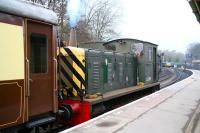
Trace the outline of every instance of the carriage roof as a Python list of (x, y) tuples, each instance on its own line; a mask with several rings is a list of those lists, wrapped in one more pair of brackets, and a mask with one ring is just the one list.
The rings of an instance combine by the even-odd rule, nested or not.
[(0, 7), (0, 12), (2, 12), (10, 14), (27, 18), (38, 20), (54, 24), (57, 24), (58, 22), (57, 16), (56, 13), (51, 10), (44, 7), (40, 5), (25, 1), (19, 0), (1, 0)]

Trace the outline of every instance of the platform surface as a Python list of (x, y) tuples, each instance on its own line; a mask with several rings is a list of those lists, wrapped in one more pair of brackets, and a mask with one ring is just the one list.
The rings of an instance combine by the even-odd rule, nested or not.
[[(197, 110), (200, 104), (200, 71), (192, 70), (193, 75), (179, 82), (150, 95), (133, 102), (124, 106), (102, 115), (98, 117), (79, 125), (67, 130), (63, 131), (62, 133), (72, 132), (73, 133), (113, 133), (111, 132), (120, 133), (178, 133), (194, 131), (198, 133), (199, 122), (195, 123), (196, 122), (192, 123), (191, 120), (196, 119), (194, 116), (199, 116)], [(197, 128), (196, 128), (192, 125), (197, 125)]]

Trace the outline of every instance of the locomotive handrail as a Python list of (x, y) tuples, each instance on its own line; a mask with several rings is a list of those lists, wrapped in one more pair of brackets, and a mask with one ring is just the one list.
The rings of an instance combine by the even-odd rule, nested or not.
[(30, 60), (26, 59), (27, 73), (27, 95), (29, 98), (30, 94), (30, 80), (33, 80), (31, 79), (30, 78), (30, 66), (29, 61)]
[[(54, 70), (55, 79), (57, 79), (57, 59), (54, 58), (53, 60), (54, 64), (55, 72)], [(55, 85), (54, 83), (55, 87), (54, 85), (54, 90), (57, 91), (57, 80), (55, 80)]]
[[(57, 59), (55, 58), (53, 59), (54, 67), (54, 79), (55, 77), (54, 83), (54, 87), (53, 92), (55, 95), (55, 92), (57, 96), (57, 89), (58, 91), (57, 84)], [(57, 98), (56, 98), (54, 94), (53, 98), (54, 106), (53, 108), (54, 112), (57, 112), (57, 107), (56, 105), (55, 107)]]

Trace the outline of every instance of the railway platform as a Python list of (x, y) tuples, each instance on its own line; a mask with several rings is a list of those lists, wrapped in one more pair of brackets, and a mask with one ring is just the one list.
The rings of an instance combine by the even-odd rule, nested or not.
[(69, 129), (62, 131), (62, 133), (66, 133), (70, 132), (75, 133), (113, 133), (111, 132), (120, 133), (131, 133), (135, 132), (140, 133), (180, 133), (184, 132), (188, 133), (192, 132), (199, 133), (200, 125), (200, 119), (199, 121), (200, 113), (200, 71), (194, 70), (190, 70), (194, 73), (191, 76), (183, 80), (165, 88), (152, 94), (135, 101), (126, 105), (104, 114), (91, 120)]

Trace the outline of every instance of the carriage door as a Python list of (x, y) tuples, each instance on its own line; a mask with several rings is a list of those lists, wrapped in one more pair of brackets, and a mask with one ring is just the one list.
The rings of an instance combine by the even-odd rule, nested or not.
[(52, 34), (52, 26), (50, 25), (43, 24), (30, 21), (28, 21), (27, 24), (27, 58), (29, 62), (29, 70), (27, 70), (29, 74), (27, 77), (29, 82), (28, 87), (28, 111), (29, 117), (32, 116), (48, 112), (53, 110), (53, 65)]

